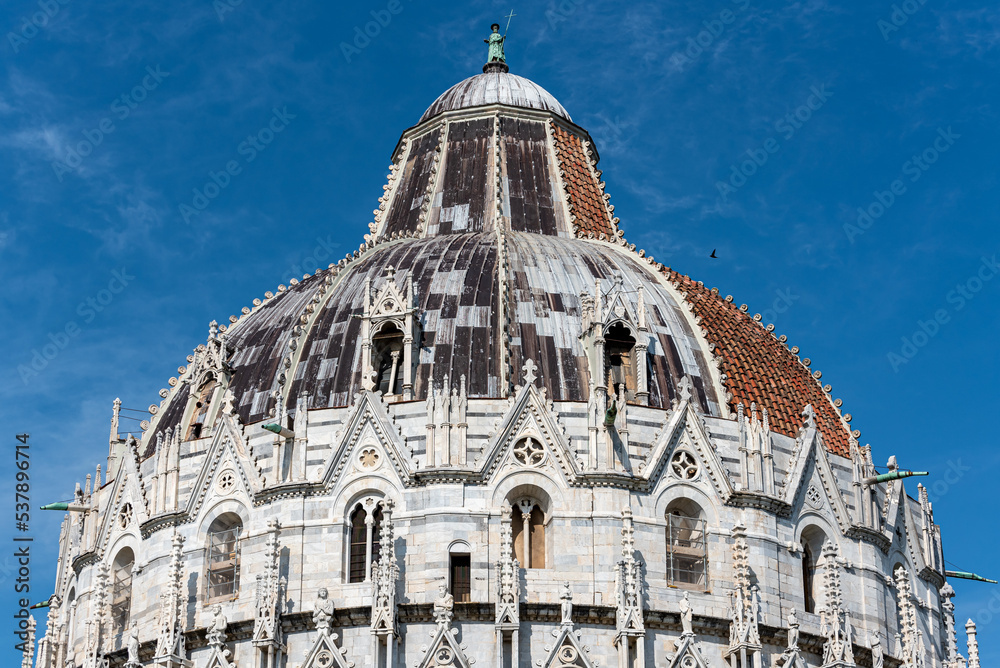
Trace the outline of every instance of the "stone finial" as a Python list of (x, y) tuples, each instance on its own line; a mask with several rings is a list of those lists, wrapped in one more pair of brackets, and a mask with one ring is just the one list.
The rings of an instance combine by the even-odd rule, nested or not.
[(944, 659), (946, 665), (955, 665), (958, 661), (958, 656), (956, 632), (954, 614), (955, 606), (951, 599), (955, 596), (955, 592), (950, 583), (946, 582), (944, 586), (938, 591), (941, 598), (941, 607), (943, 611), (943, 619), (945, 627), (945, 655)]
[(693, 384), (690, 377), (685, 374), (678, 384), (677, 391), (680, 402), (688, 402), (692, 399), (694, 391)]
[(35, 645), (35, 636), (36, 622), (33, 616), (29, 615), (27, 623), (26, 636), (23, 645), (21, 668), (32, 668), (34, 663)]
[(980, 668), (980, 661), (977, 634), (977, 630), (975, 622), (970, 618), (965, 625), (967, 636), (968, 664), (968, 668)]
[(802, 411), (803, 421), (803, 428), (808, 429), (815, 429), (817, 428), (815, 411), (811, 404), (806, 404)]
[(522, 368), (524, 372), (523, 378), (526, 385), (532, 385), (537, 377), (535, 373), (537, 367), (534, 361), (529, 358), (525, 362)]

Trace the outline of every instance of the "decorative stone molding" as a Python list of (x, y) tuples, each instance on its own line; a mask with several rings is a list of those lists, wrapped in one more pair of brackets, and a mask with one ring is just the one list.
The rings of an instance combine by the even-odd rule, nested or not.
[(633, 517), (631, 508), (627, 507), (622, 509), (621, 549), (622, 559), (616, 564), (615, 573), (616, 603), (616, 629), (615, 642), (619, 655), (619, 665), (626, 665), (630, 656), (635, 656), (638, 665), (645, 666), (645, 629), (643, 613), (644, 584), (642, 574), (642, 565), (635, 557), (635, 546)]
[(852, 628), (848, 612), (844, 609), (840, 578), (840, 566), (836, 547), (828, 541), (823, 547), (821, 554), (822, 574), (823, 607), (820, 611), (821, 633), (825, 638), (823, 653), (823, 668), (854, 666)]
[(733, 579), (735, 587), (730, 593), (730, 628), (729, 645), (724, 655), (729, 660), (731, 668), (761, 668), (761, 643), (758, 622), (760, 611), (759, 588), (751, 582), (751, 575), (749, 563), (750, 553), (745, 526), (738, 524), (732, 529), (733, 547)]

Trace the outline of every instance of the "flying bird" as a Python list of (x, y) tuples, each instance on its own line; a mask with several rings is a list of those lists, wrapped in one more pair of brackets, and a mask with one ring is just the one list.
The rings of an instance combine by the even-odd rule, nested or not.
[(716, 258), (717, 260), (716, 249), (713, 249), (712, 253), (710, 255), (711, 258)]

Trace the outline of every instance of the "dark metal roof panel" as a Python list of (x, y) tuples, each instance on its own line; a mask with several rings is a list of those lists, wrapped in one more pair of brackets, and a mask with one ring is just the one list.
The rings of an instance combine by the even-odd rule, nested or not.
[(541, 122), (534, 122), (503, 116), (501, 120), (501, 130), (505, 159), (505, 179), (511, 230), (554, 235), (558, 234), (554, 201), (555, 187), (552, 180), (549, 167), (546, 125)]
[(365, 279), (371, 279), (373, 292), (385, 284), (385, 266), (395, 266), (397, 284), (402, 286), (412, 274), (422, 333), (414, 384), (415, 397), (424, 398), (431, 383), (440, 388), (447, 374), (456, 386), (460, 375), (466, 375), (469, 396), (493, 396), (500, 370), (500, 363), (493, 354), (497, 346), (497, 306), (498, 290), (495, 283), (497, 257), (495, 236), (488, 233), (440, 236), (394, 244), (373, 252), (348, 270), (341, 278), (314, 325), (306, 343), (306, 353), (292, 386), (289, 402), (304, 388), (311, 392), (310, 407), (348, 405), (361, 386), (360, 320), (356, 317), (363, 312)]
[(386, 236), (399, 232), (413, 232), (417, 228), (424, 198), (434, 196), (426, 192), (435, 168), (434, 158), (442, 129), (438, 128), (416, 139), (401, 170), (401, 181), (394, 195), (387, 217), (385, 232)]

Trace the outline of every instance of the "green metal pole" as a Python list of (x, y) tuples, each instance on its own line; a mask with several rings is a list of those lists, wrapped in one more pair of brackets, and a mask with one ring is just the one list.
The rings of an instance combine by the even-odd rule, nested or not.
[(897, 469), (889, 472), (866, 478), (862, 482), (866, 485), (872, 485), (914, 476), (928, 476), (929, 472), (917, 472)]
[(989, 579), (970, 572), (952, 571), (945, 571), (945, 575), (948, 577), (971, 580), (996, 584), (997, 580)]
[(285, 438), (294, 438), (294, 432), (277, 424), (263, 424), (262, 428)]
[(90, 509), (87, 505), (77, 503), (57, 502), (49, 504), (40, 507), (41, 510), (50, 510), (76, 512), (84, 512)]

